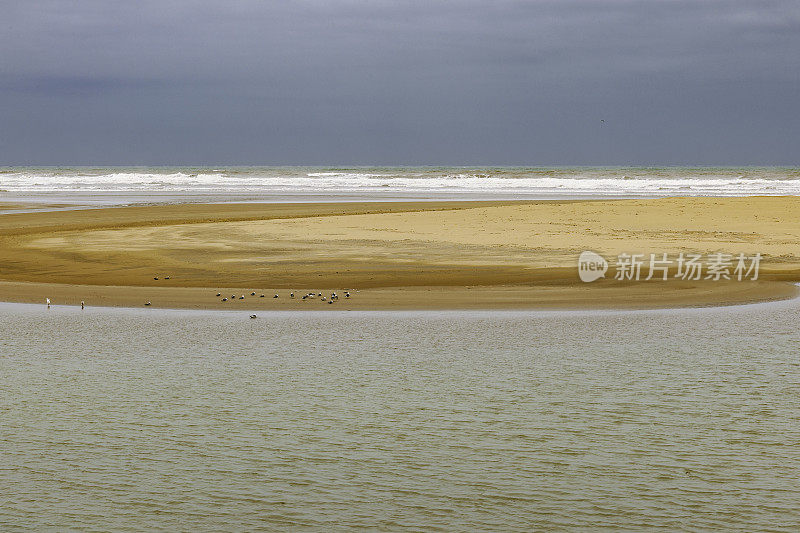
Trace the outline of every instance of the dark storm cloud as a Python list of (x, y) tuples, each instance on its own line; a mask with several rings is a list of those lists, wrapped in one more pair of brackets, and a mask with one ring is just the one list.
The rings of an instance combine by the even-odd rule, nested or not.
[(164, 82), (140, 79), (125, 79), (106, 77), (96, 75), (74, 76), (45, 76), (23, 76), (15, 79), (10, 77), (0, 82), (0, 91), (11, 92), (26, 95), (35, 95), (52, 97), (67, 96), (96, 96), (107, 93), (130, 89), (144, 90), (162, 85)]
[(550, 1), (437, 2), (325, 1), (134, 2), (62, 1), (1, 2), (0, 41), (0, 163), (188, 163), (453, 164), (796, 163), (800, 117), (800, 4), (794, 1)]

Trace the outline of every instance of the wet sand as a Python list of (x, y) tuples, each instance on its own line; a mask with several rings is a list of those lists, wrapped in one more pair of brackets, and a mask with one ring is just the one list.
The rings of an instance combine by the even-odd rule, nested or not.
[[(747, 198), (680, 198), (655, 200), (338, 203), (290, 204), (197, 204), (0, 214), (0, 301), (41, 302), (47, 296), (56, 304), (139, 306), (150, 300), (153, 307), (267, 309), (646, 308), (736, 304), (793, 297), (800, 277), (800, 199), (795, 197), (755, 197)], [(609, 279), (585, 285), (577, 277), (576, 259), (587, 248), (612, 259), (620, 253), (760, 253), (764, 256), (759, 282), (680, 281), (621, 282)], [(350, 288), (352, 297), (332, 304), (299, 299), (300, 294), (337, 291), (341, 295)], [(245, 300), (221, 302), (221, 297), (245, 294)]]

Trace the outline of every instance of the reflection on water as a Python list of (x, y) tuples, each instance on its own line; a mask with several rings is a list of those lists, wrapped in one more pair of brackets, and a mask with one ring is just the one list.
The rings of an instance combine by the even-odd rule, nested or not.
[(449, 312), (391, 313), (273, 313), (251, 321), (246, 314), (145, 310), (44, 309), (38, 306), (0, 306), (0, 527), (99, 529), (237, 530), (263, 527), (494, 530), (571, 527), (796, 529), (800, 524), (800, 426), (799, 303), (793, 302), (715, 310), (601, 313)]

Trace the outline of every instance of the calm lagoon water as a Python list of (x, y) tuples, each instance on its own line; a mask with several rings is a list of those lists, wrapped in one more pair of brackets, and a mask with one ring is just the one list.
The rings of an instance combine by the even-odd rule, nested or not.
[(0, 529), (105, 530), (385, 529), (478, 530), (588, 529), (797, 530), (800, 525), (800, 301), (718, 309), (629, 312), (394, 312), (266, 313), (251, 321), (246, 313), (58, 308), (18, 305), (0, 305)]

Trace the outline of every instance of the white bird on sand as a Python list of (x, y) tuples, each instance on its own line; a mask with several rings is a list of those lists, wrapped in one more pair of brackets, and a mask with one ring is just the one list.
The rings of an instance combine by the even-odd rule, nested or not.
[(149, 301), (144, 304), (146, 306), (150, 306), (151, 304), (151, 302)]

